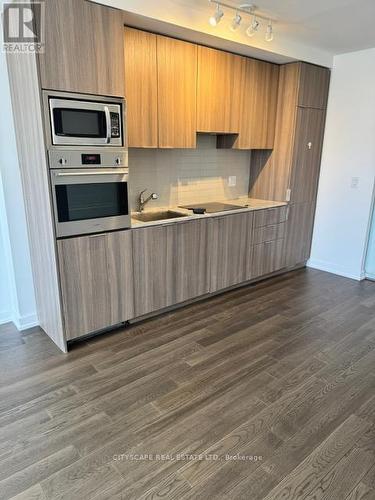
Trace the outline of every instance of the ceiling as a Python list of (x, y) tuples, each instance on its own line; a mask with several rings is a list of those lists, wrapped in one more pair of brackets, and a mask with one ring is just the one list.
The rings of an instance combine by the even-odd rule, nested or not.
[[(234, 34), (227, 28), (235, 12), (224, 9), (225, 15), (219, 25), (213, 28), (207, 22), (215, 7), (207, 0), (95, 0), (101, 3), (114, 6), (127, 12), (126, 22), (128, 24), (197, 42), (276, 62), (284, 62), (292, 60), (303, 60), (331, 67), (334, 55), (375, 47), (375, 0), (254, 0), (259, 12), (275, 20), (275, 40), (271, 43), (264, 42), (264, 34), (260, 33), (251, 38), (246, 36), (245, 30), (250, 18), (244, 15), (241, 29)], [(239, 5), (232, 0), (226, 0), (227, 4)]]

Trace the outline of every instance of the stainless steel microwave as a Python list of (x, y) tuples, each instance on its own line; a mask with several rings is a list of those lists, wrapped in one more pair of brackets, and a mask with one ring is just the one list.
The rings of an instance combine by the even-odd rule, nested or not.
[(80, 94), (44, 91), (44, 100), (45, 114), (47, 121), (47, 138), (51, 146), (79, 146), (90, 147), (107, 146), (121, 147), (125, 146), (125, 99)]

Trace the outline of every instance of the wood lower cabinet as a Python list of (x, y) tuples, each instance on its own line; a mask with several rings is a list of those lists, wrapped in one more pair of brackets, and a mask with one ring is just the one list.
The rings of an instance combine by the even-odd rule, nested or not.
[(104, 234), (66, 239), (57, 241), (61, 283), (61, 288), (67, 341), (69, 340), (119, 324), (134, 317), (133, 271), (132, 258), (132, 234), (130, 230)]
[(248, 262), (251, 257), (252, 245), (251, 241), (253, 220), (253, 213), (249, 212), (248, 213), (236, 214), (211, 219), (211, 227), (210, 246), (212, 254), (211, 271), (211, 293), (240, 283), (246, 281), (247, 277), (247, 270)]
[(291, 267), (305, 263), (310, 257), (311, 246), (313, 231), (313, 225), (315, 213), (315, 201), (308, 203), (301, 203), (291, 204), (289, 208), (289, 216), (287, 226), (287, 236), (285, 242), (285, 246), (286, 266)]
[(45, 52), (38, 54), (40, 69), (41, 88), (47, 89), (103, 95), (124, 96), (123, 12), (83, 0), (49, 0), (45, 2)]
[(133, 251), (135, 298), (135, 308), (136, 316), (140, 316), (199, 296), (209, 292), (209, 262), (208, 239), (208, 221), (189, 221), (168, 225), (133, 229)]
[(279, 239), (274, 241), (268, 241), (254, 246), (253, 249), (251, 269), (249, 273), (251, 279), (260, 277), (277, 271), (285, 267), (284, 239)]
[(158, 109), (157, 98), (158, 94), (157, 83), (157, 35), (132, 28), (126, 27), (124, 34), (125, 74), (125, 94), (127, 105), (127, 138), (129, 147), (158, 148)]

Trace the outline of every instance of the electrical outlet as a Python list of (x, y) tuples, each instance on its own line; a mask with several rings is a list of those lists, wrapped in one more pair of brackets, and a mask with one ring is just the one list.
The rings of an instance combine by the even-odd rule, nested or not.
[(231, 187), (235, 187), (236, 185), (236, 176), (229, 176), (228, 179), (228, 186)]
[(353, 177), (352, 176), (351, 181), (350, 187), (353, 189), (357, 189), (359, 185), (359, 177)]

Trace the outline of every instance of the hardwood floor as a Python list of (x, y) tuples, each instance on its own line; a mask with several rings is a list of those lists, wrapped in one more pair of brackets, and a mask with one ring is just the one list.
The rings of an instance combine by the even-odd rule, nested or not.
[(35, 499), (173, 499), (222, 498), (256, 500), (292, 499), (375, 500), (375, 284), (367, 281), (361, 283), (313, 270), (301, 270), (212, 298), (116, 332), (91, 339), (74, 346), (67, 355), (61, 353), (38, 328), (20, 335), (11, 325), (0, 326), (0, 498)]

